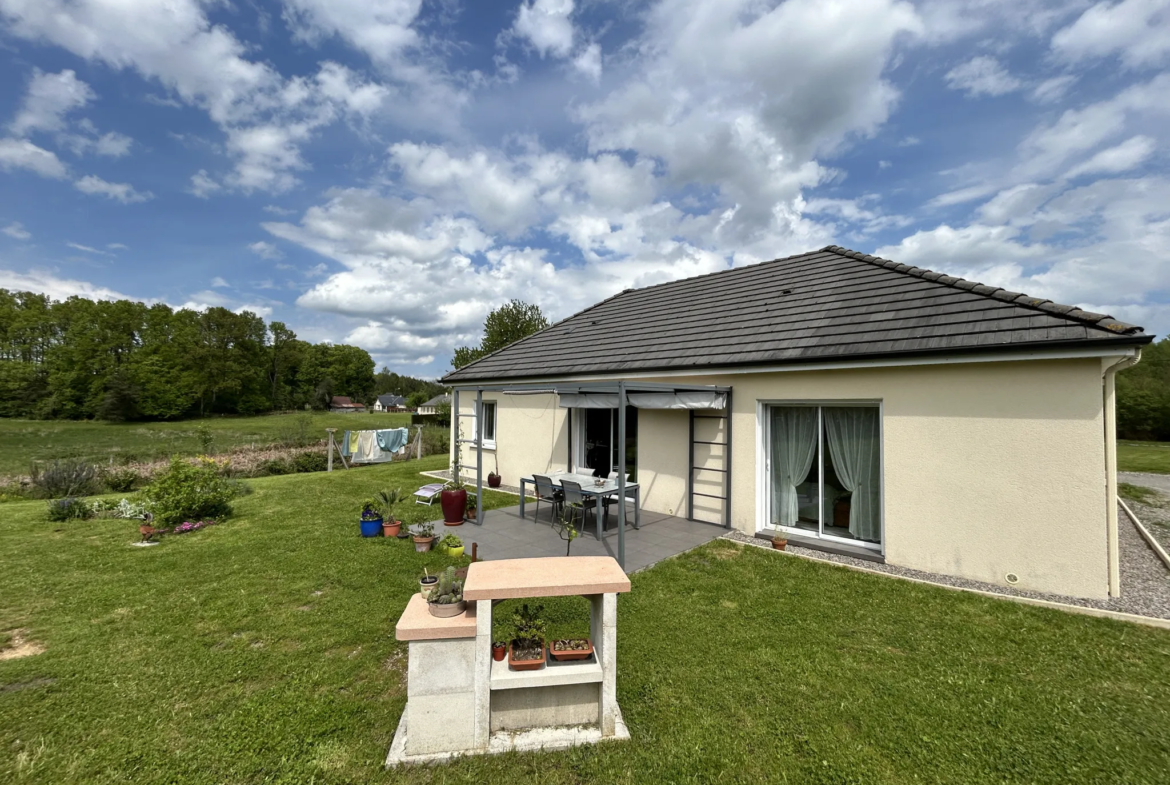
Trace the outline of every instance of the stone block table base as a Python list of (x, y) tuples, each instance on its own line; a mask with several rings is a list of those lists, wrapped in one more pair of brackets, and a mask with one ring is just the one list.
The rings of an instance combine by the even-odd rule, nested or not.
[[(431, 617), (421, 596), (413, 595), (396, 628), (396, 639), (409, 642), (408, 699), (385, 762), (387, 768), (407, 764), (444, 762), (460, 755), (561, 749), (630, 737), (616, 700), (616, 625), (617, 593), (630, 590), (628, 577), (611, 557), (568, 557), (477, 562), (470, 566), (463, 592), (469, 609), (459, 617), (443, 618)], [(594, 654), (589, 660), (566, 663), (548, 662), (541, 670), (518, 672), (491, 658), (492, 604), (500, 600), (575, 595), (585, 596), (591, 604), (590, 623)]]

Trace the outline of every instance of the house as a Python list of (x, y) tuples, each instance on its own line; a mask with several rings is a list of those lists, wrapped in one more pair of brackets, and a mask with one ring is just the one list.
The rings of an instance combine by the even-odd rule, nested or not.
[[(522, 475), (567, 470), (605, 474), (624, 465), (647, 510), (729, 526), (750, 534), (784, 533), (792, 543), (916, 569), (1036, 591), (1100, 598), (1120, 593), (1115, 454), (1114, 374), (1135, 362), (1153, 336), (1113, 318), (829, 245), (819, 251), (622, 293), (447, 375), (466, 440), (474, 435), (476, 399), (483, 399), (483, 465), (497, 466), (505, 484), (518, 485)], [(476, 445), (454, 441), (466, 466), (476, 466)]]
[(443, 404), (450, 406), (452, 402), (452, 396), (446, 393), (435, 397), (419, 405), (417, 413), (421, 415), (433, 415), (438, 414), (438, 407)]
[(361, 413), (366, 411), (365, 405), (352, 401), (348, 396), (333, 396), (330, 405), (330, 411), (337, 413)]
[(389, 394), (377, 396), (375, 403), (373, 408), (375, 412), (401, 412), (406, 411), (406, 405), (404, 396)]

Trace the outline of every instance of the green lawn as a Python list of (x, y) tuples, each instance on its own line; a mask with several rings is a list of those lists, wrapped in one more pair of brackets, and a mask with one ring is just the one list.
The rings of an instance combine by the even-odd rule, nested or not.
[[(386, 773), (380, 767), (405, 703), (406, 646), (393, 640), (393, 627), (424, 565), (437, 569), (449, 562), (440, 554), (417, 555), (409, 542), (357, 537), (356, 501), (378, 487), (423, 484), (414, 471), (444, 463), (442, 456), (417, 463), (247, 481), (256, 491), (238, 500), (238, 517), (212, 529), (168, 539), (156, 548), (133, 548), (134, 524), (120, 520), (51, 525), (43, 516), (44, 502), (10, 502), (0, 511), (0, 632), (24, 628), (45, 653), (0, 663), (0, 783), (572, 783), (601, 782), (984, 783), (1165, 782), (1170, 761), (1170, 632), (1035, 608), (850, 571), (721, 541), (633, 576), (633, 592), (620, 600), (618, 698), (635, 741), (554, 753), (468, 758), (449, 765)], [(547, 602), (554, 636), (588, 625), (581, 599)], [(401, 510), (414, 521), (439, 511), (407, 503)], [(476, 529), (466, 524), (459, 533), (473, 540)], [(489, 505), (515, 501), (494, 493)]]
[[(97, 421), (22, 420), (0, 418), (0, 476), (27, 472), (31, 461), (75, 457), (105, 463), (112, 456), (116, 462), (129, 459), (144, 461), (169, 457), (174, 454), (195, 455), (202, 451), (196, 428), (206, 424), (213, 433), (212, 451), (226, 451), (239, 446), (269, 444), (279, 440), (283, 432), (294, 428), (299, 415), (286, 414), (254, 417), (219, 417), (173, 422), (135, 423), (109, 423)], [(337, 414), (313, 413), (311, 433), (324, 439), (327, 427), (343, 430), (402, 427), (409, 424), (410, 415), (402, 413)]]
[(1119, 441), (1117, 459), (1119, 471), (1170, 474), (1170, 442)]

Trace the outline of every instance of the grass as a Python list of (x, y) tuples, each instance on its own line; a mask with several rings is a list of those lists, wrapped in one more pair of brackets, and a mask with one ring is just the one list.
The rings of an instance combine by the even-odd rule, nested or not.
[[(47, 650), (36, 656), (0, 662), (0, 781), (7, 783), (566, 783), (599, 782), (985, 783), (1164, 782), (1170, 755), (1170, 632), (941, 590), (718, 541), (633, 577), (633, 592), (620, 600), (618, 698), (635, 741), (553, 753), (468, 758), (445, 766), (383, 772), (381, 764), (405, 703), (406, 646), (394, 640), (393, 627), (424, 564), (433, 570), (450, 562), (439, 553), (415, 554), (409, 542), (358, 538), (356, 502), (378, 487), (423, 484), (414, 472), (442, 459), (353, 471), (249, 480), (255, 492), (237, 501), (238, 516), (213, 529), (168, 539), (156, 548), (132, 548), (133, 523), (105, 520), (57, 526), (45, 521), (42, 502), (8, 503), (0, 520), (0, 630), (23, 629)], [(552, 636), (579, 634), (587, 623), (582, 600), (546, 601)], [(438, 509), (405, 504), (404, 518), (438, 517)], [(472, 541), (476, 530), (466, 524), (459, 533)], [(494, 493), (491, 506), (515, 499)]]
[(1167, 500), (1165, 496), (1156, 490), (1142, 486), (1133, 485), (1126, 483), (1118, 483), (1118, 493), (1122, 498), (1144, 504), (1150, 506), (1159, 507), (1164, 506)]
[(1162, 442), (1128, 441), (1119, 441), (1117, 452), (1118, 471), (1170, 474), (1170, 443)]
[[(0, 418), (0, 475), (27, 473), (31, 462), (71, 457), (104, 463), (112, 458), (115, 463), (131, 460), (146, 461), (167, 458), (174, 454), (193, 455), (203, 452), (196, 428), (205, 424), (213, 433), (212, 451), (221, 451), (252, 444), (270, 444), (279, 440), (283, 432), (292, 429), (297, 415), (271, 415), (251, 417), (219, 417), (171, 422), (134, 423), (109, 423), (97, 421), (49, 421)], [(313, 413), (311, 434), (325, 438), (325, 428), (344, 430), (405, 427), (410, 421), (410, 414), (393, 413), (341, 414)]]

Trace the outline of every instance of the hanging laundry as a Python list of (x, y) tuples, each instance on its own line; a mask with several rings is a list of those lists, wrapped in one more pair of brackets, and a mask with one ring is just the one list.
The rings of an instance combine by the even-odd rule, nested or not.
[(404, 449), (409, 440), (409, 428), (400, 428), (398, 429), (389, 429), (379, 430), (376, 432), (378, 445), (382, 450), (392, 453), (397, 453)]
[(389, 461), (392, 457), (391, 453), (383, 452), (379, 446), (377, 436), (374, 430), (356, 432), (356, 445), (351, 437), (351, 448), (353, 452), (353, 463), (373, 463)]
[(345, 431), (341, 447), (341, 454), (346, 457), (348, 457), (352, 454), (350, 447), (351, 431)]

